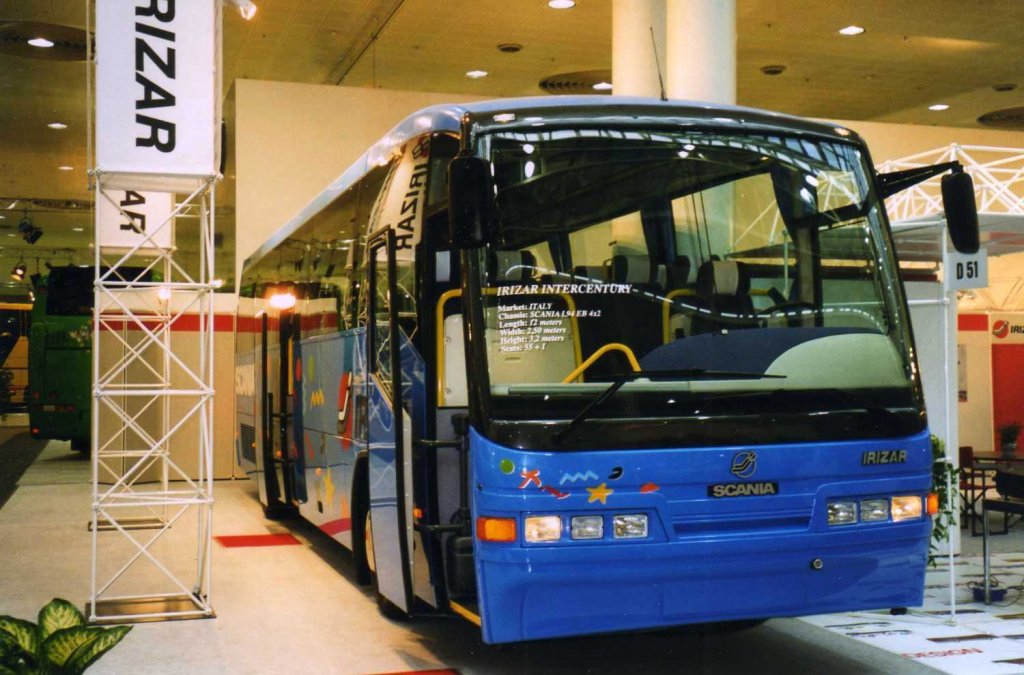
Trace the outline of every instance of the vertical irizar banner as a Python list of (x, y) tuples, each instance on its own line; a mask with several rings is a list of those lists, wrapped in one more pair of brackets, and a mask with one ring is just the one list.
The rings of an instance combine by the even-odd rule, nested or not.
[(96, 0), (96, 168), (103, 173), (165, 176), (127, 183), (138, 189), (174, 190), (189, 186), (179, 178), (216, 174), (218, 62), (218, 2), (214, 0)]

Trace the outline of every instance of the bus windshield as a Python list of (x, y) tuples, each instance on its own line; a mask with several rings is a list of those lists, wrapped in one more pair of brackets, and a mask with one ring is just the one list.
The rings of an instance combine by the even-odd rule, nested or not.
[(481, 136), (479, 148), (493, 165), (497, 226), (490, 244), (479, 252), (483, 326), (490, 415), (497, 420), (538, 421), (544, 443), (556, 446), (566, 437), (565, 421), (584, 429), (594, 420), (603, 425), (598, 445), (614, 422), (633, 431), (654, 424), (678, 445), (735, 442), (737, 418), (776, 416), (775, 432), (762, 428), (758, 442), (816, 437), (849, 438), (893, 434), (892, 418), (902, 416), (905, 432), (925, 428), (895, 261), (880, 202), (871, 185), (865, 154), (857, 143), (806, 135), (740, 134), (733, 130), (574, 129), (497, 132)]

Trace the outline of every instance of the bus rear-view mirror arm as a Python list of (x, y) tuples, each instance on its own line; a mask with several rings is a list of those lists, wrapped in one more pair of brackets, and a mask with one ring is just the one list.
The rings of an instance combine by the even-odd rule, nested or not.
[(449, 221), (451, 241), (456, 248), (463, 249), (479, 248), (487, 244), (493, 229), (494, 190), (490, 162), (478, 157), (460, 154), (451, 161), (449, 167)]
[(955, 161), (878, 175), (878, 182), (881, 195), (883, 199), (948, 170), (949, 174), (942, 177), (941, 189), (949, 234), (954, 247), (958, 252), (971, 254), (978, 251), (980, 243), (977, 209), (974, 194), (973, 180), (970, 175), (964, 172), (961, 164)]

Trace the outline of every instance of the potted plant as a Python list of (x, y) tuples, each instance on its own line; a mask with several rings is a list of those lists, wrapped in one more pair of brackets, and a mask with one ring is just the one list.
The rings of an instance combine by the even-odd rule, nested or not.
[(1011, 421), (1002, 424), (996, 428), (1000, 438), (1000, 449), (1003, 454), (1011, 454), (1016, 451), (1017, 442), (1021, 429), (1021, 424), (1016, 421)]
[(0, 673), (15, 673), (29, 675), (76, 675), (82, 672), (120, 641), (132, 628), (127, 626), (104, 628), (86, 625), (86, 619), (77, 608), (68, 601), (55, 598), (39, 611), (38, 624), (8, 616), (0, 616)]
[(934, 433), (931, 437), (933, 459), (932, 472), (932, 491), (938, 495), (939, 503), (939, 509), (933, 520), (933, 525), (928, 554), (928, 566), (937, 567), (937, 557), (948, 544), (951, 527), (954, 523), (955, 513), (953, 505), (953, 497), (956, 493), (959, 477), (960, 469), (954, 468), (951, 461), (946, 457), (944, 443)]

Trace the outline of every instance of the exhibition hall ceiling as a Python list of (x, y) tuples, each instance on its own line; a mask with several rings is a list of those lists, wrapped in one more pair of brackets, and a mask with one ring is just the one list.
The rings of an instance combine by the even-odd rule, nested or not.
[[(835, 0), (828, 2), (777, 0), (737, 0), (738, 64), (738, 103), (805, 116), (973, 127), (984, 113), (1024, 105), (1024, 41), (1020, 40), (1024, 2), (1011, 0), (965, 3), (959, 0)], [(543, 95), (539, 83), (550, 76), (611, 70), (612, 0), (578, 0), (571, 10), (553, 10), (543, 0), (256, 0), (258, 11), (250, 22), (229, 8), (224, 14), (224, 93), (239, 78), (495, 96)], [(0, 247), (28, 247), (12, 235), (26, 205), (35, 224), (46, 232), (36, 250), (86, 248), (91, 238), (86, 171), (87, 109), (84, 33), (64, 32), (53, 51), (24, 47), (24, 37), (46, 23), (81, 30), (86, 28), (84, 0), (0, 1), (0, 216)], [(864, 34), (846, 38), (837, 31), (851, 23), (865, 27)], [(781, 74), (764, 75), (765, 66), (785, 66)], [(476, 80), (465, 76), (472, 69), (488, 72)], [(501, 51), (498, 45), (521, 45), (519, 51)], [(945, 103), (947, 110), (933, 112), (927, 106)], [(66, 130), (47, 127), (54, 121), (67, 125)]]

